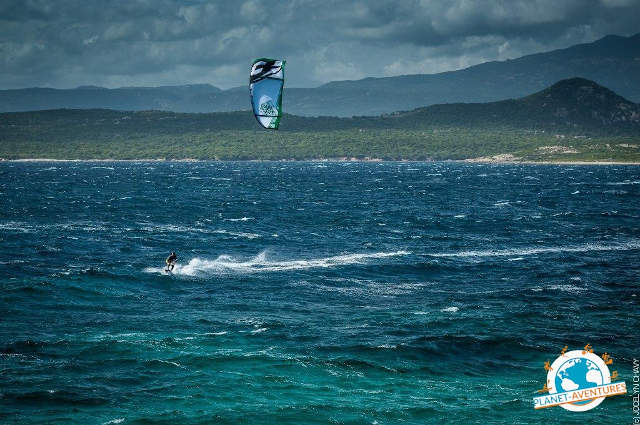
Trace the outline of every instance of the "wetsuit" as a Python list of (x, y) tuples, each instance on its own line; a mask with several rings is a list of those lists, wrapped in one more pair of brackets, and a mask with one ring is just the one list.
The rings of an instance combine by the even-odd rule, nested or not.
[(166, 260), (166, 270), (169, 271), (173, 270), (173, 269), (175, 265), (175, 261), (177, 260), (177, 256), (175, 254), (171, 254)]

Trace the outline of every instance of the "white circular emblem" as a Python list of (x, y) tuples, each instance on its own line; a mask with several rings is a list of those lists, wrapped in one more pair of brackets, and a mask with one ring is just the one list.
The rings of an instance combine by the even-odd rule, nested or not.
[[(590, 352), (581, 350), (575, 350), (566, 353), (556, 358), (547, 374), (547, 384), (549, 388), (549, 394), (553, 394), (584, 389), (611, 383), (611, 378), (609, 370), (602, 358)], [(577, 412), (586, 411), (596, 407), (606, 398), (604, 396), (578, 402), (561, 404), (560, 406), (564, 409)]]

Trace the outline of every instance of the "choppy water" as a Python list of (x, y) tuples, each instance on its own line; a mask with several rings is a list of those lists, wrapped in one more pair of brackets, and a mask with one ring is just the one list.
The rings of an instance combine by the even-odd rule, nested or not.
[[(631, 397), (611, 397), (594, 410), (580, 414), (557, 408), (533, 411), (532, 399), (546, 378), (542, 365), (567, 344), (573, 349), (590, 342), (598, 352), (610, 352), (621, 375), (630, 385), (632, 357), (638, 357), (640, 244), (640, 168), (631, 166), (489, 165), (451, 163), (111, 163), (0, 163), (0, 287), (0, 422), (9, 423), (354, 424), (493, 423), (631, 423)], [(180, 262), (172, 277), (162, 274), (163, 260), (174, 249)]]

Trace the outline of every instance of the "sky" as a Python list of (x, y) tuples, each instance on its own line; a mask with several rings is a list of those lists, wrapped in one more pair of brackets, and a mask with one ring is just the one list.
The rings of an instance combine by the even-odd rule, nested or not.
[(31, 87), (71, 88), (86, 84), (107, 87), (174, 85), (208, 83), (224, 89), (247, 84), (249, 68), (253, 58), (268, 57), (287, 60), (287, 87), (315, 87), (330, 81), (450, 71), (493, 60), (504, 60), (596, 40), (608, 34), (629, 35), (639, 32), (640, 0), (371, 0), (367, 1), (331, 0), (223, 0), (217, 1), (179, 0), (0, 0), (0, 89)]

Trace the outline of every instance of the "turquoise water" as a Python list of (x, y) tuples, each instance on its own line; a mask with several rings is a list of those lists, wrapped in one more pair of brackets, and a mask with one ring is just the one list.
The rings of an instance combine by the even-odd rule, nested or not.
[[(564, 345), (576, 350), (588, 343), (615, 358), (613, 367), (630, 386), (632, 357), (638, 355), (638, 278), (640, 270), (640, 166), (488, 165), (454, 163), (248, 162), (175, 163), (41, 162), (37, 163), (0, 163), (0, 254), (2, 299), (0, 303), (0, 421), (4, 423), (243, 424), (606, 423), (631, 423), (631, 397), (612, 397), (590, 412), (576, 413), (557, 408), (534, 411), (532, 399), (545, 382), (544, 360), (554, 360)], [(172, 277), (162, 273), (164, 259), (174, 249), (180, 260)]]

